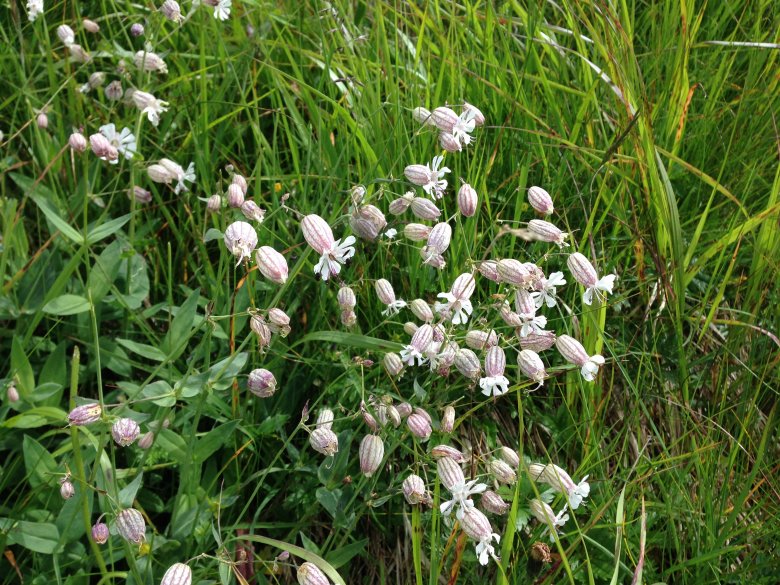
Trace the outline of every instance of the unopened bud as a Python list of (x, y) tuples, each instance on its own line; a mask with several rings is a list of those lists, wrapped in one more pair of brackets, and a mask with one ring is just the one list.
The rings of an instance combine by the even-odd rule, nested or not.
[(334, 456), (338, 451), (338, 437), (330, 428), (318, 427), (312, 431), (309, 440), (310, 444), (315, 451), (327, 456)]
[(7, 388), (7, 400), (12, 403), (16, 402), (20, 400), (20, 396), (18, 391), (13, 381)]
[(48, 129), (48, 117), (45, 112), (41, 112), (37, 115), (36, 122), (38, 128), (43, 129)]
[(140, 428), (137, 422), (129, 418), (121, 418), (112, 425), (111, 433), (114, 440), (119, 446), (124, 447), (128, 446), (134, 442), (138, 437), (140, 433)]
[(382, 439), (376, 435), (371, 434), (365, 436), (361, 442), (359, 449), (359, 457), (361, 472), (367, 477), (371, 477), (380, 467), (384, 454), (384, 445)]
[(432, 432), (432, 428), (430, 423), (423, 415), (416, 413), (411, 413), (407, 419), (407, 426), (413, 435), (426, 441), (430, 436)]
[(489, 465), (490, 471), (499, 483), (509, 484), (510, 485), (515, 483), (517, 478), (516, 472), (504, 461), (499, 459), (492, 459)]
[(192, 581), (192, 571), (186, 564), (180, 563), (175, 563), (167, 569), (161, 581), (160, 585), (191, 585)]
[(500, 495), (493, 491), (487, 490), (482, 494), (480, 502), (483, 509), (488, 512), (499, 515), (505, 514), (510, 509), (510, 504), (503, 500)]
[(414, 215), (421, 219), (430, 220), (436, 220), (441, 214), (441, 212), (431, 200), (420, 197), (415, 197), (411, 203), (411, 209)]
[(240, 208), (243, 204), (245, 200), (244, 192), (239, 185), (234, 184), (230, 184), (227, 189), (227, 201), (229, 206), (233, 208)]
[(109, 527), (105, 523), (99, 522), (92, 526), (91, 531), (92, 538), (95, 543), (100, 544), (104, 544), (108, 541), (110, 534)]
[(154, 432), (148, 431), (139, 439), (137, 443), (138, 447), (144, 450), (150, 449), (153, 444), (154, 440)]
[(476, 212), (478, 201), (478, 196), (476, 190), (465, 182), (458, 191), (457, 200), (459, 209), (462, 215), (466, 217), (472, 217)]
[(268, 370), (260, 368), (251, 371), (248, 378), (248, 388), (252, 393), (261, 398), (267, 398), (273, 396), (276, 390), (277, 382), (273, 373)]
[(408, 417), (413, 411), (413, 407), (407, 402), (403, 402), (395, 406), (400, 415), (404, 418)]
[(79, 132), (73, 132), (70, 136), (68, 142), (71, 149), (77, 152), (84, 152), (87, 147), (87, 140), (84, 135)]
[(68, 418), (71, 425), (81, 426), (90, 424), (100, 420), (102, 413), (102, 409), (99, 403), (92, 403), (79, 406), (70, 411)]
[(160, 56), (152, 52), (141, 50), (136, 53), (134, 57), (134, 62), (136, 67), (144, 71), (157, 71), (163, 74), (167, 74), (167, 66)]
[(540, 187), (532, 186), (528, 191), (528, 200), (532, 208), (543, 215), (548, 215), (554, 212), (552, 198), (548, 192)]
[(144, 33), (144, 27), (142, 24), (138, 23), (133, 23), (130, 28), (130, 32), (133, 37), (138, 37), (143, 35)]
[(442, 416), (440, 424), (440, 428), (441, 432), (446, 433), (451, 433), (454, 428), (455, 414), (455, 409), (451, 406), (447, 406), (444, 410)]
[(141, 513), (133, 508), (129, 508), (121, 511), (116, 518), (116, 524), (117, 532), (126, 540), (134, 544), (139, 544), (144, 540), (145, 534), (145, 521)]
[(108, 84), (104, 90), (104, 94), (108, 100), (113, 101), (119, 101), (122, 97), (124, 93), (121, 82), (116, 79)]

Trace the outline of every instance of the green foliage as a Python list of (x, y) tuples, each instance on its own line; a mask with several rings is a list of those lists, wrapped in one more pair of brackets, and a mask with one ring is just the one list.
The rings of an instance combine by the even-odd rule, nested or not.
[[(0, 257), (1, 383), (19, 392), (20, 400), (0, 399), (0, 549), (0, 584), (26, 583), (157, 583), (169, 565), (189, 560), (197, 580), (239, 583), (238, 549), (254, 554), (255, 583), (291, 583), (291, 561), (274, 562), (282, 551), (319, 565), (335, 583), (489, 582), (646, 583), (775, 583), (778, 570), (777, 391), (780, 178), (776, 113), (780, 111), (778, 9), (774, 2), (545, 2), (300, 3), (234, 2), (230, 20), (219, 22), (208, 7), (181, 3), (186, 21), (174, 25), (150, 5), (121, 2), (51, 3), (35, 22), (28, 22), (22, 1), (0, 8)], [(381, 318), (372, 283), (381, 277), (429, 302), (480, 259), (509, 257), (538, 262), (546, 270), (566, 269), (562, 254), (543, 243), (525, 243), (510, 231), (533, 217), (524, 194), (531, 185), (542, 185), (555, 197), (556, 222), (602, 272), (620, 276), (607, 305), (582, 306), (579, 287), (569, 282), (548, 328), (573, 335), (608, 360), (594, 385), (553, 357), (545, 386), (535, 391), (509, 364), (510, 394), (488, 400), (456, 374), (412, 373), (394, 380), (381, 369), (382, 356), (405, 345), (404, 316)], [(366, 200), (383, 209), (410, 187), (402, 179), (405, 164), (428, 162), (440, 149), (436, 136), (413, 120), (412, 109), (467, 102), (477, 105), (489, 119), (467, 150), (447, 157), (452, 185), (461, 177), (477, 188), (481, 202), (473, 218), (460, 217), (451, 193), (440, 203), (455, 232), (444, 272), (421, 265), (418, 249), (407, 241), (364, 243), (342, 275), (358, 294), (357, 327), (340, 324), (335, 284), (316, 281), (296, 213), (318, 213), (343, 237), (353, 184), (366, 185)], [(493, 524), (502, 532), (501, 562), (483, 567), (437, 509), (444, 495), (434, 474), (425, 477), (434, 498), (433, 508), (411, 508), (399, 493), (405, 475), (428, 470), (430, 446), (449, 440), (483, 454), (501, 443), (522, 453), (521, 481), (499, 493), (514, 506)], [(248, 178), (250, 198), (269, 211), (258, 229), (260, 243), (284, 252), (291, 271), (281, 286), (235, 265), (221, 238), (237, 211), (206, 212), (206, 199), (231, 181), (227, 164)], [(401, 428), (386, 435), (383, 471), (367, 479), (360, 472), (356, 448), (366, 430), (359, 407), (374, 394), (426, 407), (434, 418), (434, 434), (426, 445)], [(591, 480), (592, 495), (553, 543), (528, 512), (526, 499), (541, 496), (561, 507), (562, 497), (538, 491), (523, 470), (531, 461), (551, 461)], [(90, 135), (109, 122), (138, 136), (138, 155), (113, 165), (65, 146), (74, 127)], [(144, 513), (148, 540), (140, 549), (114, 536), (101, 548), (89, 538), (91, 524), (130, 505)], [(131, 103), (108, 101), (102, 88), (79, 91), (96, 71), (170, 103), (156, 128)], [(251, 311), (280, 307), (292, 317), (292, 332), (262, 349), (250, 329)], [(163, 157), (194, 166), (198, 178), (187, 193), (150, 181), (145, 168)], [(309, 447), (307, 429), (324, 406), (334, 409), (340, 452), (326, 459)], [(111, 421), (129, 416), (155, 437), (151, 448), (119, 447), (110, 438)], [(67, 427), (67, 411), (84, 400), (100, 401), (107, 413), (97, 426)], [(279, 383), (273, 398), (260, 399), (246, 389), (249, 370), (271, 369)], [(66, 22), (94, 59), (85, 65), (71, 60), (54, 31)], [(168, 75), (138, 71), (131, 61), (146, 42), (166, 59)], [(454, 403), (459, 417), (452, 439), (437, 431), (440, 411)], [(478, 306), (473, 320), (513, 340), (512, 329)], [(540, 562), (531, 549), (537, 540), (549, 546), (553, 563)], [(58, 483), (68, 476), (77, 494), (63, 502)], [(149, 204), (126, 195), (136, 185), (152, 192)], [(79, 23), (88, 16), (100, 22), (100, 34), (87, 33)], [(130, 23), (146, 23), (144, 37), (129, 36)], [(48, 111), (48, 129), (35, 125), (40, 109)], [(485, 282), (482, 293), (498, 296), (502, 289)]]

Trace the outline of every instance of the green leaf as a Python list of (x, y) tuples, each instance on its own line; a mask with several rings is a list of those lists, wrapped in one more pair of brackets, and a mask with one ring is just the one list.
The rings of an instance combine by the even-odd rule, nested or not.
[[(131, 309), (136, 309), (140, 308), (144, 301), (149, 296), (150, 288), (146, 261), (140, 254), (134, 253), (131, 257), (123, 262), (119, 270), (118, 275), (125, 284), (127, 293), (120, 293), (125, 304)], [(129, 276), (127, 276), (128, 266), (129, 262)]]
[(94, 304), (97, 305), (108, 293), (117, 276), (122, 261), (121, 252), (121, 246), (118, 241), (114, 241), (105, 248), (97, 258), (89, 274), (87, 286)]
[(156, 347), (150, 345), (138, 343), (128, 339), (116, 338), (117, 343), (124, 347), (129, 351), (133, 353), (154, 361), (162, 362), (166, 360), (166, 354)]
[(328, 553), (324, 558), (336, 569), (344, 565), (357, 555), (361, 554), (364, 550), (369, 540), (366, 538), (350, 544)]
[(164, 339), (161, 345), (161, 349), (168, 355), (169, 359), (173, 360), (180, 355), (185, 350), (187, 346), (186, 342), (195, 323), (195, 319), (198, 306), (199, 294), (196, 290), (177, 310), (169, 330)]
[(38, 522), (34, 522), (19, 520), (15, 520), (8, 518), (0, 518), (0, 532), (5, 532), (8, 539), (6, 544), (17, 544), (34, 552), (45, 554), (52, 554), (58, 550), (59, 546), (59, 532), (56, 524)]
[(317, 500), (334, 519), (338, 511), (338, 504), (341, 493), (340, 489), (329, 490), (323, 487), (319, 487), (316, 491), (315, 495)]
[(175, 405), (176, 401), (176, 396), (174, 390), (167, 381), (160, 380), (144, 387), (142, 392), (143, 396), (150, 399), (155, 405), (163, 407), (171, 407)]
[(241, 352), (222, 360), (209, 368), (209, 382), (214, 389), (221, 390), (226, 389), (231, 386), (233, 380), (242, 370), (248, 360), (248, 352)]
[(62, 544), (74, 541), (82, 537), (86, 530), (83, 520), (82, 513), (83, 505), (82, 498), (87, 498), (87, 505), (91, 510), (95, 491), (91, 489), (83, 489), (77, 484), (75, 496), (64, 502), (56, 517), (56, 525), (60, 533), (60, 540)]
[(89, 301), (82, 296), (69, 294), (64, 294), (48, 302), (42, 309), (43, 313), (52, 314), (58, 316), (64, 316), (73, 315), (89, 311), (90, 307)]
[(52, 201), (54, 194), (43, 186), (39, 184), (34, 186), (34, 181), (26, 177), (14, 173), (10, 176), (22, 189), (26, 191), (29, 198), (33, 200), (52, 225), (65, 236), (75, 243), (79, 244), (84, 243), (84, 239), (81, 233), (71, 226), (69, 220), (63, 219)]
[(32, 489), (42, 485), (49, 485), (53, 480), (53, 476), (58, 470), (56, 462), (53, 456), (42, 445), (29, 435), (25, 434), (23, 438), (23, 443), (22, 448), (27, 474), (27, 478)]
[(32, 368), (22, 346), (22, 342), (20, 337), (15, 335), (12, 340), (11, 349), (11, 365), (12, 373), (16, 378), (17, 382), (16, 386), (19, 391), (22, 398), (27, 399), (32, 395), (35, 385), (35, 380)]
[[(67, 413), (61, 409), (55, 407), (45, 406), (33, 408), (13, 417), (9, 418), (1, 423), (0, 426), (8, 428), (27, 429), (55, 424), (64, 423), (67, 418)], [(24, 439), (28, 439), (27, 434)]]
[(337, 345), (341, 345), (363, 349), (386, 352), (397, 352), (404, 348), (402, 344), (363, 335), (336, 331), (318, 331), (305, 336), (292, 345), (293, 347), (307, 342), (316, 341), (328, 342)]
[(126, 508), (132, 507), (137, 494), (142, 484), (143, 478), (143, 473), (141, 472), (128, 484), (119, 492), (119, 503), (121, 507)]
[(207, 243), (214, 240), (220, 240), (224, 238), (224, 234), (220, 231), (214, 228), (209, 228), (204, 235), (203, 242)]
[(156, 435), (156, 444), (164, 451), (168, 454), (171, 459), (179, 463), (184, 463), (187, 458), (187, 445), (183, 438), (169, 429), (163, 429)]
[(229, 439), (234, 432), (239, 422), (234, 420), (221, 425), (213, 429), (197, 440), (193, 454), (195, 462), (204, 462), (221, 447), (228, 443)]
[(118, 218), (101, 223), (88, 231), (87, 238), (87, 244), (93, 244), (114, 234), (130, 220), (132, 214), (127, 214)]

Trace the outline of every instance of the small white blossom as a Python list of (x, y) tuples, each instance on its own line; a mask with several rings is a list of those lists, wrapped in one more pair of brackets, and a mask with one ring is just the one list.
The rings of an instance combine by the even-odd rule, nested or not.
[(445, 318), (450, 319), (452, 323), (456, 325), (467, 323), (469, 317), (473, 311), (473, 307), (471, 301), (467, 299), (457, 299), (451, 292), (442, 292), (436, 296), (445, 300), (447, 302), (436, 302), (434, 306), (434, 311), (438, 314)]
[(155, 128), (159, 123), (159, 114), (168, 111), (168, 102), (157, 99), (150, 93), (139, 91), (135, 91), (132, 95), (133, 102), (140, 109), (142, 114), (146, 114), (148, 119)]
[(600, 354), (596, 354), (589, 357), (587, 361), (581, 366), (581, 374), (586, 381), (593, 381), (598, 373), (599, 367), (605, 363), (605, 359)]
[(475, 129), (475, 112), (470, 108), (468, 108), (460, 115), (452, 130), (452, 134), (458, 141), (464, 145), (469, 145), (472, 139), (470, 133)]
[(397, 231), (395, 228), (391, 228), (386, 230), (383, 234), (384, 237), (390, 240), (391, 240), (396, 237), (397, 233)]
[(28, 20), (32, 22), (36, 20), (38, 16), (44, 12), (44, 4), (43, 0), (28, 0), (27, 4), (27, 8)]
[(355, 236), (349, 236), (342, 241), (336, 240), (331, 248), (323, 251), (319, 261), (314, 268), (315, 275), (319, 275), (323, 281), (327, 281), (333, 274), (339, 274), (342, 265), (355, 254), (355, 249), (353, 245), (356, 241)]
[(384, 316), (393, 316), (398, 314), (400, 310), (406, 307), (407, 303), (401, 299), (397, 299), (388, 304), (386, 309), (380, 313)]
[[(132, 159), (137, 150), (137, 141), (135, 136), (126, 126), (118, 135), (114, 124), (110, 123), (100, 127), (99, 131), (119, 153), (127, 159)], [(118, 159), (108, 160), (112, 164), (117, 164)]]
[(478, 479), (456, 483), (450, 490), (453, 499), (443, 502), (440, 506), (440, 511), (444, 516), (448, 516), (456, 507), (456, 519), (462, 520), (466, 509), (475, 507), (470, 495), (482, 493), (489, 487), (483, 483), (477, 483)]
[(534, 313), (521, 313), (519, 315), (522, 321), (519, 333), (520, 338), (524, 338), (533, 333), (538, 333), (546, 328), (547, 318), (543, 315), (537, 315)]
[(498, 559), (495, 553), (495, 549), (492, 545), (490, 541), (495, 540), (497, 544), (500, 543), (500, 537), (497, 533), (493, 533), (488, 537), (486, 537), (477, 544), (475, 550), (481, 565), (487, 565), (489, 561), (489, 557), (491, 557), (498, 562)]
[(541, 308), (544, 303), (549, 309), (557, 305), (556, 292), (556, 287), (566, 284), (566, 281), (562, 272), (553, 272), (548, 278), (544, 278), (539, 281), (536, 288), (541, 289), (530, 293), (533, 298), (537, 309)]
[(448, 184), (447, 180), (442, 178), (446, 175), (445, 174), (450, 172), (450, 168), (446, 167), (439, 168), (443, 161), (443, 157), (439, 155), (433, 158), (432, 162), (428, 164), (429, 174), (429, 181), (423, 187), (424, 191), (429, 195), (431, 195), (438, 199), (442, 198)]
[(212, 0), (209, 4), (214, 7), (214, 11), (213, 16), (216, 20), (224, 21), (228, 19), (230, 15), (232, 4), (232, 0)]
[(509, 381), (505, 376), (501, 375), (496, 376), (482, 377), (479, 381), (479, 385), (482, 389), (482, 393), (486, 396), (499, 396), (508, 392)]

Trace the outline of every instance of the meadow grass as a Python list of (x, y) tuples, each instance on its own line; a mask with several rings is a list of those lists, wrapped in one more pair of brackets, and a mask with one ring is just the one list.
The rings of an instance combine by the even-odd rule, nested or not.
[[(3, 388), (14, 382), (22, 400), (0, 405), (0, 513), (1, 583), (149, 583), (174, 562), (190, 559), (196, 579), (242, 583), (236, 547), (254, 550), (256, 583), (291, 583), (288, 561), (274, 571), (274, 557), (285, 549), (300, 561), (327, 562), (345, 583), (777, 583), (778, 563), (778, 278), (780, 15), (774, 2), (608, 2), (234, 3), (231, 19), (219, 23), (205, 6), (194, 10), (181, 25), (164, 20), (154, 5), (119, 2), (47, 3), (45, 14), (30, 24), (21, 2), (0, 10), (0, 184)], [(572, 233), (573, 247), (619, 279), (607, 303), (582, 306), (579, 287), (570, 282), (549, 325), (608, 358), (594, 384), (562, 364), (551, 368), (544, 387), (535, 391), (510, 364), (511, 393), (488, 400), (455, 373), (446, 380), (427, 372), (392, 380), (380, 367), (382, 356), (408, 342), (399, 317), (381, 319), (372, 280), (385, 276), (401, 292), (433, 301), (462, 272), (487, 257), (530, 259), (554, 270), (566, 265), (555, 247), (525, 242), (508, 231), (534, 217), (525, 195), (533, 184), (554, 194), (557, 226)], [(517, 483), (508, 519), (498, 521), (500, 562), (481, 567), (462, 533), (446, 525), (437, 509), (445, 494), (434, 473), (426, 477), (434, 497), (433, 509), (408, 506), (399, 492), (405, 473), (425, 469), (428, 447), (398, 434), (385, 439), (384, 473), (360, 475), (356, 449), (365, 431), (358, 405), (375, 392), (440, 408), (455, 403), (457, 441), (474, 449), (511, 444), (522, 454), (521, 477), (529, 461), (551, 461), (591, 481), (591, 498), (550, 545), (552, 562), (534, 560), (531, 544), (548, 539), (526, 515), (516, 501), (537, 495), (535, 483)], [(475, 217), (459, 216), (453, 195), (440, 202), (455, 231), (443, 272), (422, 265), (417, 247), (400, 236), (394, 245), (363, 243), (343, 276), (358, 293), (357, 327), (341, 326), (334, 285), (316, 281), (296, 213), (317, 213), (330, 222), (337, 238), (347, 232), (351, 186), (365, 184), (370, 201), (382, 209), (408, 189), (402, 169), (441, 152), (435, 133), (413, 121), (412, 109), (467, 102), (477, 105), (488, 119), (466, 151), (447, 156), (452, 185), (462, 176), (481, 194)], [(233, 215), (206, 213), (206, 198), (228, 186), (228, 163), (249, 179), (249, 196), (269, 211), (258, 230), (261, 243), (285, 252), (291, 275), (281, 287), (237, 267), (220, 238)], [(158, 430), (153, 449), (116, 449), (108, 432), (65, 426), (76, 395), (100, 400)], [(89, 134), (109, 121), (135, 130), (139, 155), (114, 167), (66, 148), (74, 126)], [(143, 510), (152, 534), (141, 549), (114, 539), (102, 550), (86, 534), (109, 503)], [(156, 129), (132, 107), (107, 100), (101, 90), (77, 91), (94, 71), (170, 102)], [(335, 410), (340, 452), (325, 459), (310, 448), (301, 415), (327, 405)], [(249, 330), (249, 309), (281, 306), (292, 318), (292, 333), (261, 352)], [(150, 181), (144, 167), (164, 157), (195, 166), (197, 181), (182, 195)], [(280, 385), (272, 399), (261, 400), (246, 392), (245, 375), (256, 366), (273, 370)], [(93, 62), (69, 62), (54, 29), (70, 23)], [(168, 75), (138, 71), (131, 57), (147, 41), (166, 59)], [(63, 504), (57, 489), (68, 465), (78, 494)], [(510, 337), (512, 330), (479, 309), (474, 317)], [(153, 193), (147, 205), (125, 196), (135, 184)], [(76, 26), (84, 16), (101, 24), (97, 35)], [(146, 24), (146, 35), (134, 39), (127, 30), (134, 21)], [(48, 129), (35, 125), (41, 108), (48, 109)]]

